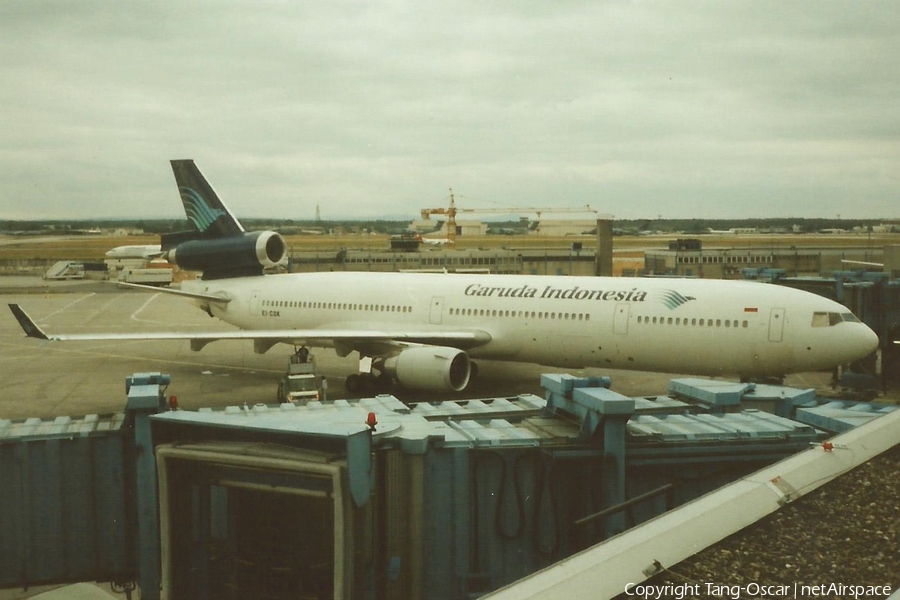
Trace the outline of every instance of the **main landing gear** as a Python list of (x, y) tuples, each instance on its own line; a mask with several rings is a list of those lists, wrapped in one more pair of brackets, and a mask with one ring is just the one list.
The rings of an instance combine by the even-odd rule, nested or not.
[(349, 394), (375, 394), (390, 393), (394, 386), (394, 379), (385, 371), (383, 358), (374, 359), (371, 357), (360, 355), (359, 364), (359, 373), (350, 375), (346, 378), (345, 387)]
[(370, 393), (375, 394), (390, 393), (393, 389), (394, 383), (391, 377), (383, 373), (377, 374), (370, 372), (362, 372), (364, 373), (352, 374), (347, 377), (345, 383), (345, 387), (348, 393), (352, 394), (363, 393)]

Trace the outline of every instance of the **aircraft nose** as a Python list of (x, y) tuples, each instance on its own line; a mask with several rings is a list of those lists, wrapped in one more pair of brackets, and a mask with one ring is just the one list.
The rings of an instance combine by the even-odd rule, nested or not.
[(879, 339), (876, 333), (865, 324), (860, 323), (859, 329), (852, 337), (852, 343), (853, 349), (857, 355), (857, 359), (867, 356), (876, 350), (879, 345)]

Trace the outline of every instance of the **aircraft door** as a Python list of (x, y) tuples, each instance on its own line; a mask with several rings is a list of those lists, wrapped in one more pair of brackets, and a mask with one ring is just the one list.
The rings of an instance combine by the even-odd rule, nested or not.
[(260, 315), (261, 291), (259, 290), (253, 290), (251, 294), (250, 301), (250, 313), (253, 315)]
[(772, 308), (770, 314), (768, 337), (769, 342), (781, 342), (783, 338), (783, 333), (785, 312), (785, 308)]
[(433, 297), (430, 306), (430, 317), (429, 322), (432, 324), (442, 324), (442, 317), (444, 298), (442, 297)]
[(614, 324), (614, 333), (619, 334), (627, 334), (628, 330), (628, 322), (630, 311), (630, 303), (617, 303), (615, 307)]

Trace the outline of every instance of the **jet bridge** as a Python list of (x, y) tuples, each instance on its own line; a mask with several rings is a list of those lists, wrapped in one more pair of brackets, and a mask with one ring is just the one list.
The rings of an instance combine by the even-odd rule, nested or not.
[(0, 554), (0, 587), (27, 587), (43, 583), (67, 581), (129, 581), (133, 578), (135, 554), (124, 481), (128, 476), (123, 458), (127, 451), (125, 414), (91, 415), (81, 418), (59, 417), (50, 421), (31, 419), (16, 423), (0, 420)]
[[(86, 581), (113, 582), (117, 588), (130, 593), (141, 571), (153, 581), (157, 539), (155, 508), (154, 466), (147, 415), (164, 409), (163, 393), (169, 377), (158, 374), (137, 374), (126, 380), (127, 406), (123, 413), (15, 421), (0, 419), (0, 527), (0, 588), (18, 587)], [(145, 586), (143, 598), (154, 598), (152, 586)]]
[[(406, 405), (390, 395), (347, 401), (229, 407), (222, 410), (173, 411), (164, 398), (167, 375), (140, 374), (128, 379), (126, 411), (115, 415), (0, 422), (0, 588), (92, 580), (138, 583), (142, 598), (394, 598), (465, 599), (497, 589), (775, 461), (804, 449), (830, 435), (825, 429), (877, 417), (889, 408), (819, 401), (810, 391), (693, 380), (674, 380), (668, 396), (629, 398), (612, 391), (609, 379), (544, 375), (545, 395)], [(773, 405), (782, 415), (758, 409)]]

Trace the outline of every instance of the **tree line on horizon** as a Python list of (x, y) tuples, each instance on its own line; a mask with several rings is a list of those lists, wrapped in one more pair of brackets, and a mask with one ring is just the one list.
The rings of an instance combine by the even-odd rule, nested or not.
[[(652, 232), (679, 232), (687, 234), (702, 234), (711, 230), (726, 230), (734, 228), (754, 228), (762, 230), (792, 231), (796, 227), (798, 231), (808, 233), (832, 229), (854, 230), (858, 228), (869, 229), (877, 225), (892, 224), (900, 231), (900, 220), (819, 218), (723, 219), (659, 219), (614, 219), (613, 226), (615, 230), (631, 233)], [(186, 219), (139, 219), (85, 220), (41, 219), (37, 220), (0, 220), (0, 232), (8, 234), (83, 233), (98, 229), (105, 230), (126, 229), (139, 230), (151, 235), (187, 230), (193, 228)], [(274, 229), (288, 234), (310, 232), (328, 233), (338, 231), (353, 233), (362, 231), (381, 234), (392, 234), (404, 232), (409, 226), (409, 220), (338, 220), (326, 221), (281, 219), (256, 219), (241, 219), (247, 229)], [(485, 221), (494, 229), (522, 229), (522, 220), (508, 221)]]

